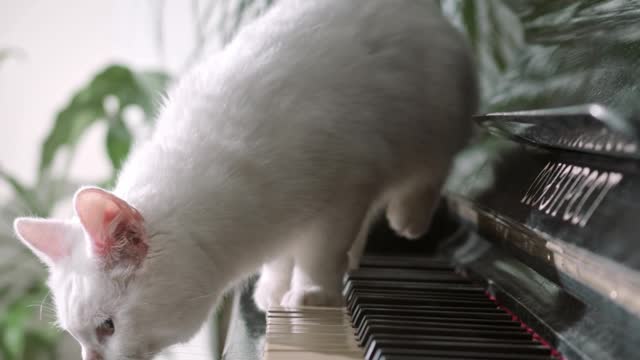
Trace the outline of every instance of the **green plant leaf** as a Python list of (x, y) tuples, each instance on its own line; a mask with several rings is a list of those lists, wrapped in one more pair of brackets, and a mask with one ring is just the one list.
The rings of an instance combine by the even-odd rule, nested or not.
[(477, 0), (463, 0), (461, 7), (461, 13), (466, 31), (471, 44), (474, 49), (476, 49), (478, 40), (477, 7)]
[(22, 296), (14, 301), (7, 309), (7, 311), (0, 313), (0, 351), (6, 359), (29, 359), (42, 358), (42, 356), (48, 356), (55, 347), (59, 334), (58, 332), (48, 326), (41, 326), (41, 322), (34, 322), (35, 315), (39, 312), (34, 311), (45, 296), (48, 291), (46, 287), (41, 281), (37, 281), (31, 286), (27, 288)]
[(40, 172), (41, 177), (49, 169), (56, 154), (64, 146), (71, 146), (75, 145), (85, 130), (102, 116), (104, 116), (104, 112), (102, 109), (102, 103), (98, 104), (93, 104), (86, 100), (81, 100), (86, 93), (82, 92), (73, 99), (70, 105), (58, 114), (55, 121), (54, 127), (47, 137), (41, 149)]
[(56, 358), (56, 353), (54, 350), (56, 347), (57, 343), (43, 333), (35, 332), (28, 335), (26, 342), (24, 358), (27, 359), (49, 359), (51, 360)]
[(8, 173), (4, 169), (0, 168), (0, 179), (2, 179), (9, 184), (20, 201), (28, 207), (28, 211), (37, 216), (43, 216), (44, 212), (39, 203), (33, 192), (29, 189), (13, 176)]
[(0, 49), (0, 62), (2, 62), (9, 58), (12, 54), (12, 51), (9, 49)]
[(25, 335), (24, 326), (26, 314), (21, 307), (13, 307), (8, 313), (6, 317), (6, 327), (2, 341), (11, 357), (18, 359), (22, 359), (25, 347)]
[(3, 48), (1, 49), (0, 50), (0, 63), (1, 63), (11, 58), (17, 58), (24, 57), (24, 54), (25, 55), (23, 50), (18, 48)]
[(9, 285), (5, 285), (1, 287), (0, 288), (0, 300), (1, 300), (7, 295), (8, 295), (11, 289), (11, 286)]
[(118, 116), (110, 122), (110, 124), (106, 139), (106, 145), (107, 151), (115, 173), (119, 170), (129, 151), (132, 143), (132, 137), (126, 125), (120, 116)]
[(136, 73), (123, 65), (111, 65), (97, 74), (89, 83), (75, 94), (70, 102), (56, 117), (53, 129), (47, 137), (42, 149), (40, 164), (40, 176), (44, 175), (50, 168), (55, 157), (60, 150), (65, 147), (73, 148), (85, 131), (93, 124), (108, 117), (104, 107), (105, 99), (112, 97), (118, 100), (119, 110), (131, 106), (140, 106), (149, 119), (152, 115), (162, 90), (167, 84), (169, 80), (168, 75), (160, 72), (150, 72)]

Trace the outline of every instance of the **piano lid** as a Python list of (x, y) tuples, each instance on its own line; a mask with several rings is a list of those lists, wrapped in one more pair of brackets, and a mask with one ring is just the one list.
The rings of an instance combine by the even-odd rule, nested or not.
[(505, 136), (514, 140), (528, 143), (533, 145), (565, 150), (569, 150), (607, 156), (640, 159), (640, 147), (638, 141), (639, 132), (632, 123), (604, 106), (597, 104), (587, 104), (576, 106), (539, 110), (493, 113), (477, 116), (476, 120), (494, 134)]

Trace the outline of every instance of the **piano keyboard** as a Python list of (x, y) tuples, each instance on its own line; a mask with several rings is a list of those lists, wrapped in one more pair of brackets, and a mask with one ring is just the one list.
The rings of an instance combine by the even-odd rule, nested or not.
[(361, 268), (349, 274), (346, 281), (344, 292), (346, 306), (341, 308), (304, 307), (296, 309), (272, 308), (268, 311), (264, 360), (340, 360), (363, 359), (369, 360), (502, 359), (527, 360), (562, 359), (561, 355), (545, 345), (541, 339), (512, 315), (501, 309), (487, 296), (483, 287), (477, 286), (455, 272), (448, 262), (428, 258), (410, 257), (364, 256), (361, 263)]

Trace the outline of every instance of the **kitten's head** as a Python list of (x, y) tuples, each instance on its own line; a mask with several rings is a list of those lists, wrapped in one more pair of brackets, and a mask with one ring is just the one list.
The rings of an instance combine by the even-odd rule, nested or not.
[[(180, 269), (167, 254), (172, 248), (154, 249), (150, 247), (148, 230), (142, 216), (133, 207), (109, 192), (96, 188), (82, 188), (74, 198), (75, 217), (69, 221), (29, 218), (17, 218), (14, 225), (17, 235), (50, 269), (48, 284), (54, 297), (59, 325), (70, 333), (82, 346), (83, 360), (149, 359), (162, 348), (187, 339), (198, 329), (209, 307), (202, 303), (188, 303), (194, 299), (193, 287), (180, 278), (189, 275)], [(194, 307), (202, 311), (194, 311)]]

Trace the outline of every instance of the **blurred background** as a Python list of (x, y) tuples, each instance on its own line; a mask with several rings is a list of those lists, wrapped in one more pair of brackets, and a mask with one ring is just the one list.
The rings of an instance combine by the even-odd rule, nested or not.
[[(69, 199), (79, 184), (96, 184), (108, 187), (135, 141), (149, 133), (160, 96), (170, 83), (208, 52), (223, 47), (241, 27), (262, 13), (277, 0), (141, 0), (82, 1), (78, 0), (43, 1), (0, 0), (0, 359), (77, 359), (81, 356), (75, 342), (49, 324), (53, 321), (52, 306), (43, 282), (46, 270), (13, 238), (11, 220), (19, 215), (66, 217), (72, 213)], [(640, 46), (638, 32), (623, 31), (628, 22), (637, 19), (638, 9), (623, 0), (557, 1), (538, 0), (439, 0), (443, 12), (467, 37), (476, 54), (482, 93), (481, 112), (569, 105), (596, 100), (625, 112), (635, 112), (640, 104), (636, 101)], [(498, 151), (482, 133), (459, 158), (448, 186), (456, 186), (473, 170)], [(169, 359), (214, 359), (216, 352), (214, 326), (209, 323), (194, 341), (165, 355)]]

